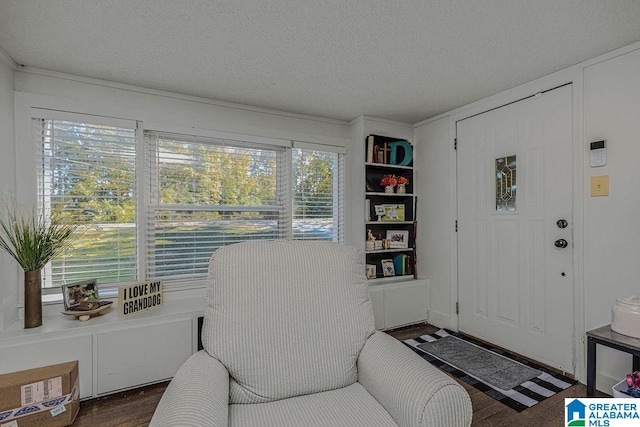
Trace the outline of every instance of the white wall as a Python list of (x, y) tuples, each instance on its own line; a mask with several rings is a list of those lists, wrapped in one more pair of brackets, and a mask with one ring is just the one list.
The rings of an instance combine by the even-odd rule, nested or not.
[[(633, 295), (640, 295), (640, 49), (587, 67), (584, 71), (584, 133), (585, 145), (592, 141), (605, 139), (607, 143), (607, 166), (592, 169), (587, 159), (584, 165), (585, 189), (584, 205), (585, 277), (585, 297), (586, 329), (589, 330), (611, 322), (611, 308), (617, 298)], [(631, 356), (613, 350), (598, 348), (598, 384), (611, 384), (623, 377), (631, 368)], [(590, 176), (608, 175), (610, 180), (609, 197), (589, 197), (589, 186)]]
[(141, 121), (145, 129), (236, 139), (268, 143), (274, 139), (287, 141), (292, 140), (344, 147), (349, 146), (349, 124), (341, 121), (287, 113), (175, 94), (47, 71), (28, 70), (15, 72), (15, 132), (17, 161), (21, 166), (18, 171), (17, 188), (18, 201), (28, 205), (34, 202), (29, 197), (35, 184), (33, 171), (34, 166), (31, 144), (31, 116), (39, 114), (32, 109), (40, 108), (115, 118)]
[[(17, 194), (18, 200), (24, 203), (31, 203), (34, 173), (30, 118), (33, 108), (40, 108), (142, 121), (145, 128), (173, 132), (192, 133), (261, 141), (272, 139), (301, 141), (349, 148), (350, 138), (350, 123), (336, 120), (286, 113), (163, 92), (36, 69), (21, 69), (16, 71), (2, 64), (0, 68), (0, 125), (11, 132), (2, 132), (0, 139), (3, 154), (0, 158), (0, 190), (6, 187)], [(0, 260), (1, 281), (0, 290), (5, 310), (5, 320), (0, 325), (0, 331), (7, 329), (16, 319), (20, 299), (21, 289), (19, 270), (1, 255)], [(14, 169), (14, 158), (18, 163), (18, 167)], [(53, 312), (46, 307), (45, 313)]]
[[(41, 106), (47, 108), (59, 108), (74, 111), (127, 119), (140, 120), (145, 122), (145, 127), (161, 130), (182, 130), (191, 128), (220, 131), (239, 134), (302, 141), (341, 146), (347, 145), (349, 141), (349, 123), (341, 121), (286, 113), (186, 96), (51, 72), (29, 69), (16, 72), (15, 83), (16, 91), (27, 93), (29, 106)], [(16, 111), (17, 116), (23, 111)]]
[[(0, 172), (0, 196), (4, 198), (15, 192), (15, 161), (14, 138), (14, 71), (13, 64), (0, 52)], [(9, 325), (17, 319), (17, 302), (19, 269), (13, 259), (3, 251), (0, 255), (0, 331), (4, 329), (4, 325)]]
[[(420, 277), (430, 279), (429, 306), (430, 321), (439, 326), (458, 327), (453, 308), (457, 284), (455, 274), (455, 236), (452, 225), (455, 214), (455, 157), (450, 148), (452, 137), (452, 117), (469, 106), (417, 125), (414, 129), (403, 124), (363, 117), (351, 123), (288, 114), (182, 96), (35, 70), (15, 72), (16, 106), (16, 123), (22, 123), (28, 108), (36, 106), (140, 120), (159, 129), (176, 131), (193, 128), (348, 146), (347, 198), (348, 243), (364, 245), (364, 200), (361, 196), (364, 162), (364, 136), (372, 132), (413, 139), (419, 204), (418, 265)], [(577, 143), (577, 149), (587, 151), (588, 141), (603, 138), (609, 142), (609, 162), (605, 168), (591, 169), (586, 162), (576, 165), (584, 172), (585, 190), (583, 206), (575, 206), (584, 216), (584, 227), (575, 228), (576, 239), (584, 239), (584, 282), (584, 300), (577, 298), (576, 302), (585, 313), (585, 328), (590, 329), (610, 322), (610, 307), (616, 298), (640, 291), (640, 229), (637, 225), (640, 212), (640, 169), (638, 160), (640, 152), (638, 125), (640, 121), (640, 51), (627, 48), (622, 55), (573, 67), (584, 75), (584, 88), (574, 82), (579, 99), (585, 98), (578, 110), (584, 109), (584, 130), (576, 120), (574, 132), (585, 137)], [(16, 183), (13, 162), (13, 69), (0, 59), (0, 149), (0, 190), (14, 190)], [(0, 330), (15, 319), (19, 271), (5, 255), (0, 255), (2, 311)], [(630, 359), (612, 351), (601, 352), (598, 365), (600, 389), (607, 389), (607, 383), (630, 369)], [(611, 183), (610, 196), (605, 198), (590, 198), (587, 193), (589, 177), (595, 174), (609, 174)], [(517, 99), (519, 88), (473, 105), (495, 106), (500, 99), (510, 101)], [(541, 89), (549, 88), (545, 79), (541, 79)], [(26, 131), (15, 128), (16, 135)], [(20, 173), (31, 173), (25, 167)], [(536, 84), (528, 84), (527, 91)]]
[(451, 251), (455, 244), (454, 224), (456, 215), (451, 211), (451, 204), (455, 199), (455, 168), (451, 169), (451, 162), (455, 162), (455, 153), (453, 149), (453, 139), (450, 135), (450, 122), (448, 116), (425, 124), (415, 127), (415, 139), (417, 147), (415, 157), (416, 170), (415, 174), (418, 203), (418, 215), (417, 252), (418, 270), (420, 277), (429, 278), (428, 295), (428, 319), (433, 325), (457, 329), (457, 318), (451, 314), (455, 312), (455, 302), (452, 296), (452, 286), (455, 286), (455, 270), (451, 271)]
[[(422, 147), (417, 163), (420, 185), (421, 209), (418, 220), (422, 223), (419, 249), (434, 252), (420, 257), (424, 276), (430, 280), (429, 295), (429, 321), (437, 326), (457, 328), (457, 320), (454, 310), (457, 293), (455, 234), (450, 221), (456, 216), (455, 200), (448, 199), (455, 191), (455, 177), (447, 171), (455, 168), (455, 157), (448, 149), (455, 135), (455, 120), (470, 114), (476, 114), (560, 84), (573, 82), (574, 112), (573, 132), (574, 148), (574, 198), (575, 288), (576, 375), (580, 381), (585, 382), (585, 357), (586, 351), (584, 331), (611, 323), (611, 307), (617, 298), (640, 293), (640, 110), (640, 42), (633, 45), (442, 115), (415, 125), (416, 143)], [(597, 388), (605, 392), (631, 369), (631, 357), (617, 351), (598, 348)], [(602, 168), (589, 168), (588, 143), (600, 139), (608, 140), (608, 165)], [(609, 197), (591, 198), (589, 194), (590, 176), (610, 175), (610, 193)]]

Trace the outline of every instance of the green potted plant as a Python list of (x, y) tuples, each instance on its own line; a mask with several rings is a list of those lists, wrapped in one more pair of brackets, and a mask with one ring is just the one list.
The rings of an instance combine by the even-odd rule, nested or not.
[(15, 259), (25, 272), (24, 281), (24, 328), (31, 328), (42, 326), (41, 271), (50, 260), (59, 255), (70, 246), (72, 236), (77, 227), (65, 221), (64, 215), (59, 211), (55, 209), (48, 218), (45, 212), (34, 209), (30, 212), (19, 208), (15, 202), (11, 206), (5, 202), (5, 211), (0, 216), (0, 247)]

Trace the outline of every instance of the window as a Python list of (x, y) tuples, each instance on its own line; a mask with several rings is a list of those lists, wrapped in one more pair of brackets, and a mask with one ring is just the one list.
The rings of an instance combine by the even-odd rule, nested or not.
[(43, 272), (43, 287), (53, 287), (89, 278), (97, 278), (101, 283), (135, 281), (137, 273), (136, 256), (136, 199), (135, 182), (136, 174), (135, 141), (135, 129), (50, 119), (33, 119), (39, 168), (37, 183), (37, 198), (39, 208), (47, 210), (59, 209), (79, 226), (72, 251), (52, 261)]
[(209, 258), (216, 249), (233, 243), (252, 240), (286, 238), (342, 241), (340, 230), (342, 219), (340, 154), (302, 148), (285, 146), (277, 146), (145, 131), (145, 145), (147, 152), (147, 170), (150, 178), (148, 208), (147, 260), (149, 277), (191, 281), (206, 276)]
[(147, 130), (137, 139), (136, 122), (116, 123), (77, 116), (74, 121), (62, 114), (65, 120), (33, 118), (38, 166), (37, 195), (39, 207), (46, 210), (59, 209), (79, 226), (73, 248), (49, 264), (43, 273), (43, 287), (54, 287), (90, 278), (97, 278), (100, 285), (158, 278), (169, 284), (201, 283), (206, 275), (209, 258), (216, 249), (233, 243), (258, 239), (318, 239), (343, 242), (343, 153), (340, 148), (285, 141), (270, 144), (179, 135)]
[(340, 190), (343, 180), (341, 163), (343, 157), (338, 153), (312, 149), (300, 148), (296, 143), (292, 151), (293, 163), (293, 239), (309, 239), (339, 241), (343, 240), (340, 234), (343, 215), (342, 191)]
[(496, 178), (496, 211), (501, 212), (512, 211), (510, 212), (516, 211), (517, 181), (516, 155), (512, 155), (499, 158), (495, 160)]
[(275, 239), (283, 237), (280, 225), (286, 218), (282, 183), (277, 183), (285, 153), (284, 147), (249, 147), (221, 141), (147, 131), (145, 135), (145, 143), (148, 154), (148, 174), (150, 181), (148, 211), (148, 232), (147, 247), (149, 276), (157, 278), (186, 277), (206, 274), (209, 258), (216, 249), (232, 243), (258, 239)]

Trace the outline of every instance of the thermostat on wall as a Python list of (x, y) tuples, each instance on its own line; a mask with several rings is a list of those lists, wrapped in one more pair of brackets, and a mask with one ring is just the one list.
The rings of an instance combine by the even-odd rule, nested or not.
[(606, 143), (605, 139), (600, 141), (592, 142), (590, 144), (590, 167), (598, 167), (606, 165), (607, 160), (606, 147)]

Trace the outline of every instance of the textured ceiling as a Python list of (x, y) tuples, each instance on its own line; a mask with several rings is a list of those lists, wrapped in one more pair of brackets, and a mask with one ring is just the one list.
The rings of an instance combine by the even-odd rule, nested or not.
[(412, 123), (458, 107), (640, 40), (640, 0), (299, 0), (295, 1), (273, 0), (0, 0), (0, 46), (19, 64), (156, 89), (291, 112), (348, 120), (364, 114)]

